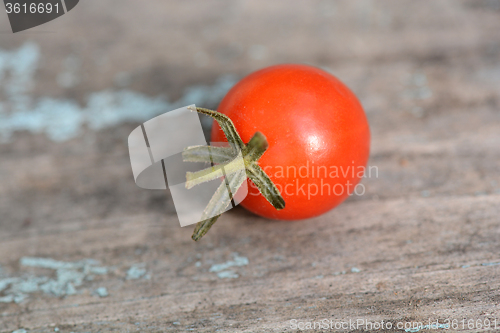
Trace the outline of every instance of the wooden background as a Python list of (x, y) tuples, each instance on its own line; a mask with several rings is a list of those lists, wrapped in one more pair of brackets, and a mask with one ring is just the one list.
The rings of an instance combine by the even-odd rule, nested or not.
[[(341, 324), (358, 320), (397, 323), (423, 323), (415, 331), (424, 330), (429, 321), (442, 324), (456, 320), (459, 331), (475, 331), (488, 322), (500, 324), (500, 2), (492, 0), (448, 1), (235, 1), (85, 0), (63, 18), (14, 36), (2, 14), (0, 41), (0, 132), (4, 137), (0, 147), (0, 332), (39, 332), (293, 332), (291, 319), (302, 322), (328, 320)], [(142, 190), (133, 183), (126, 137), (141, 121), (152, 117), (140, 107), (153, 111), (157, 97), (181, 102), (201, 101), (205, 107), (214, 107), (229, 85), (255, 69), (282, 62), (308, 63), (328, 69), (346, 83), (362, 100), (373, 132), (370, 165), (378, 167), (378, 175), (362, 180), (367, 193), (353, 197), (326, 215), (305, 221), (281, 222), (264, 220), (238, 208), (224, 215), (204, 239), (195, 244), (190, 238), (192, 227), (180, 228), (168, 192)], [(101, 119), (115, 99), (135, 112), (132, 116), (120, 118), (120, 107), (103, 126), (87, 123), (74, 127), (68, 104), (80, 117), (96, 111)], [(101, 108), (92, 104), (99, 97), (112, 100)], [(367, 326), (349, 327), (345, 331), (368, 331)]]

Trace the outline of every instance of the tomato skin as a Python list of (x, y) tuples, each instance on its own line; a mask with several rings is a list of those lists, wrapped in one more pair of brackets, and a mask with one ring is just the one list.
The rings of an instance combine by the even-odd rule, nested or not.
[[(360, 180), (360, 171), (365, 169), (369, 157), (370, 135), (368, 122), (362, 106), (354, 94), (337, 78), (321, 69), (304, 65), (287, 64), (268, 67), (253, 73), (244, 78), (231, 89), (220, 103), (218, 111), (230, 117), (244, 142), (247, 143), (256, 131), (263, 132), (270, 146), (258, 162), (281, 192), (286, 204), (285, 208), (278, 211), (262, 196), (252, 182), (248, 179), (248, 194), (241, 204), (250, 211), (266, 218), (288, 220), (304, 219), (320, 215), (332, 209), (346, 199)], [(211, 142), (227, 141), (220, 127), (214, 122), (211, 135)]]

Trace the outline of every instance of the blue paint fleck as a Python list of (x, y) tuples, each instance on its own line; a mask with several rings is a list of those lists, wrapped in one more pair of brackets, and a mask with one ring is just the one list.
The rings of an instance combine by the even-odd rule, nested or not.
[(240, 256), (238, 253), (232, 253), (234, 259), (221, 264), (215, 264), (210, 267), (209, 272), (216, 272), (219, 278), (237, 278), (240, 276), (232, 270), (227, 269), (231, 267), (244, 266), (249, 264), (248, 258)]
[(8, 99), (4, 102), (0, 102), (0, 140), (6, 142), (14, 132), (24, 130), (34, 133), (45, 133), (51, 139), (55, 141), (63, 141), (79, 135), (84, 124), (95, 130), (106, 128), (125, 122), (142, 122), (168, 111), (190, 104), (207, 105), (216, 105), (226, 93), (236, 82), (236, 78), (232, 76), (222, 76), (211, 86), (198, 85), (188, 88), (180, 99), (175, 102), (171, 102), (164, 96), (150, 97), (140, 93), (128, 90), (106, 90), (89, 94), (85, 106), (80, 106), (76, 101), (69, 99), (58, 99), (47, 97), (36, 99), (30, 95), (34, 80), (34, 76), (41, 56), (38, 46), (33, 43), (26, 43), (17, 50), (11, 51), (0, 51), (0, 85)]
[(100, 287), (95, 290), (95, 294), (99, 296), (100, 297), (107, 297), (109, 295), (107, 290), (108, 289), (104, 287)]
[(434, 329), (432, 330), (439, 329), (448, 329), (450, 328), (449, 324), (432, 324), (428, 325), (423, 325), (413, 328), (411, 328), (405, 329), (405, 332), (415, 333), (420, 331), (421, 330), (425, 330)]
[(500, 265), (500, 262), (489, 262), (487, 263), (483, 263), (480, 265), (485, 266), (493, 266)]
[(98, 261), (90, 259), (83, 260), (75, 262), (67, 262), (59, 261), (49, 258), (24, 257), (20, 259), (20, 265), (26, 267), (50, 269), (56, 271), (56, 277), (40, 276), (29, 275), (21, 277), (9, 277), (0, 280), (0, 290), (6, 295), (0, 298), (0, 303), (19, 303), (27, 299), (29, 294), (41, 291), (46, 294), (57, 296), (65, 296), (79, 294), (78, 288), (82, 286), (84, 280), (91, 280), (94, 274), (102, 274), (108, 271), (108, 268), (100, 266)]
[(232, 270), (225, 270), (227, 271), (222, 271), (217, 273), (217, 276), (220, 278), (237, 278), (240, 276), (237, 273)]
[(240, 256), (239, 255), (238, 253), (233, 253), (233, 258), (234, 260), (221, 264), (213, 264), (209, 270), (211, 272), (218, 272), (234, 266), (244, 266), (249, 264), (249, 262), (248, 258)]
[(143, 265), (132, 265), (127, 272), (127, 279), (129, 280), (138, 279), (142, 277), (146, 274), (146, 269), (141, 266)]

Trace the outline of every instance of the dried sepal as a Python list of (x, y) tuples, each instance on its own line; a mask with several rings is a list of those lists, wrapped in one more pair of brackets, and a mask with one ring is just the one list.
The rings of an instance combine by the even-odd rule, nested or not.
[(227, 147), (205, 146), (192, 146), (186, 148), (182, 153), (182, 157), (184, 162), (197, 162), (212, 163), (218, 164), (227, 162), (231, 160), (235, 157), (233, 148)]
[(253, 164), (246, 169), (247, 175), (257, 187), (261, 193), (272, 206), (278, 210), (285, 209), (285, 202), (283, 198), (275, 185), (269, 178), (262, 168), (256, 164)]
[(234, 173), (226, 175), (224, 181), (220, 184), (203, 213), (201, 217), (202, 221), (198, 222), (191, 238), (196, 241), (205, 235), (218, 218), (227, 208), (233, 200), (233, 197), (236, 192), (246, 180), (245, 172), (244, 170), (240, 170)]
[(236, 145), (240, 150), (243, 150), (245, 146), (241, 138), (236, 130), (234, 125), (230, 118), (223, 114), (216, 111), (211, 110), (203, 108), (196, 107), (197, 108), (190, 108), (198, 112), (209, 116), (216, 120), (219, 125), (220, 126), (229, 142)]
[[(202, 108), (192, 108), (193, 110), (214, 118), (220, 125), (231, 147), (196, 146), (186, 148), (183, 153), (183, 159), (187, 162), (205, 162), (212, 163), (211, 167), (195, 172), (186, 172), (186, 188), (191, 188), (196, 185), (225, 176), (224, 180), (219, 186), (202, 214), (201, 221), (197, 223), (192, 238), (196, 241), (203, 237), (220, 216), (227, 208), (231, 202), (234, 194), (249, 177), (263, 195), (277, 210), (285, 208), (285, 202), (275, 185), (257, 163), (258, 160), (268, 148), (267, 138), (260, 132), (256, 132), (247, 145), (243, 143), (231, 120), (226, 116), (218, 112)], [(241, 167), (241, 158), (243, 157), (244, 171)]]
[(243, 170), (242, 166), (243, 162), (241, 155), (237, 155), (234, 159), (226, 163), (221, 164), (213, 166), (194, 172), (186, 172), (186, 179), (185, 188), (189, 189), (199, 184), (220, 178), (226, 175), (232, 174)]

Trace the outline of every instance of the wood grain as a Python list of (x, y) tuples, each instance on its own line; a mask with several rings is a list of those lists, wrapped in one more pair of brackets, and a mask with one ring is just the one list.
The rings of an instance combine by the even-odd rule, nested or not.
[[(226, 213), (198, 244), (191, 240), (192, 227), (180, 228), (168, 192), (142, 190), (133, 183), (125, 138), (138, 123), (127, 123), (100, 130), (85, 128), (80, 135), (63, 142), (53, 142), (43, 134), (19, 132), (0, 146), (0, 278), (40, 276), (55, 279), (57, 271), (20, 265), (22, 257), (42, 257), (70, 263), (93, 258), (109, 271), (84, 281), (75, 294), (58, 297), (38, 291), (19, 303), (0, 303), (0, 332), (10, 332), (21, 328), (36, 332), (132, 332), (294, 332), (290, 320), (345, 322), (359, 320), (397, 323), (457, 320), (496, 320), (500, 328), (500, 74), (500, 3), (496, 1), (434, 1), (423, 4), (409, 1), (298, 2), (292, 6), (283, 1), (179, 2), (107, 0), (106, 5), (87, 0), (69, 14), (45, 27), (59, 32), (48, 35), (38, 34), (0, 35), (1, 49), (11, 50), (29, 40), (40, 45), (43, 65), (37, 70), (32, 95), (85, 101), (87, 94), (105, 89), (123, 89), (114, 79), (124, 70), (133, 78), (127, 88), (153, 97), (163, 92), (175, 100), (192, 84), (213, 84), (221, 74), (235, 74), (238, 78), (260, 67), (283, 62), (305, 62), (328, 68), (351, 87), (365, 107), (372, 129), (371, 165), (379, 172), (363, 180), (366, 194), (351, 197), (341, 206), (318, 218), (295, 222), (267, 221), (238, 208)], [(61, 64), (69, 55), (80, 57), (79, 85), (63, 89), (56, 84)], [(233, 278), (221, 278), (213, 265), (229, 263)], [(130, 268), (139, 267), (146, 272), (137, 279), (130, 279)], [(110, 295), (99, 298), (94, 290), (104, 286)], [(249, 263), (234, 264), (235, 258), (247, 258)], [(465, 325), (457, 331), (477, 331)], [(345, 331), (363, 331), (349, 327)]]

